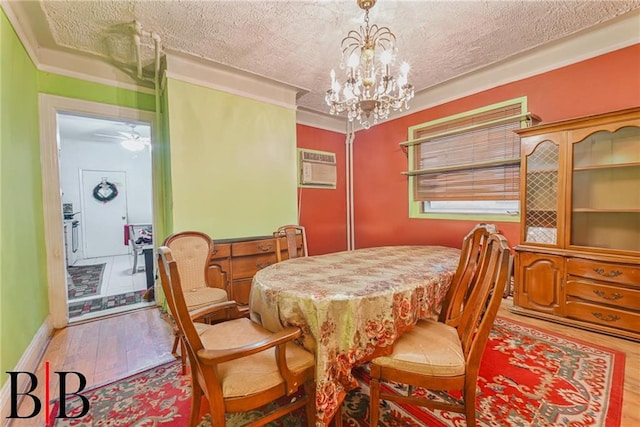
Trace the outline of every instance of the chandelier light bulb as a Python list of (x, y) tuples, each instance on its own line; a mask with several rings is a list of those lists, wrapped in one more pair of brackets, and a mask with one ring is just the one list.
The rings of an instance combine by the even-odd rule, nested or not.
[(393, 57), (392, 53), (390, 51), (386, 50), (380, 53), (380, 62), (386, 66), (391, 64)]

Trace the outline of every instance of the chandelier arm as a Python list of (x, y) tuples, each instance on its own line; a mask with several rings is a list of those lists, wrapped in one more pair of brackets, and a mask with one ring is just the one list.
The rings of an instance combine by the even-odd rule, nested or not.
[(394, 44), (396, 39), (396, 38), (394, 33), (387, 27), (378, 27), (378, 26), (374, 24), (371, 28), (371, 32), (370, 36), (375, 39), (382, 39), (384, 35), (385, 36), (388, 36), (393, 39)]

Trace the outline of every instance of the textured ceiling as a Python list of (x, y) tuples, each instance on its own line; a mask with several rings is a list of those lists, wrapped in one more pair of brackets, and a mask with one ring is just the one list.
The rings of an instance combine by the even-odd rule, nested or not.
[[(159, 1), (73, 1), (33, 1), (28, 16), (20, 17), (33, 26), (40, 46), (79, 51), (131, 66), (136, 63), (132, 38), (132, 21), (139, 20), (144, 30), (160, 34), (163, 48), (206, 59), (299, 88), (298, 106), (325, 113), (324, 92), (329, 86), (329, 71), (340, 63), (340, 42), (349, 30), (358, 28), (364, 16), (354, 0), (328, 1), (241, 1), (191, 1), (187, 0)], [(370, 12), (370, 23), (389, 27), (397, 35), (398, 59), (412, 64), (409, 80), (419, 91), (597, 25), (640, 7), (640, 0), (618, 1), (407, 1), (380, 0)], [(153, 61), (152, 50), (149, 44), (143, 51), (146, 66)]]

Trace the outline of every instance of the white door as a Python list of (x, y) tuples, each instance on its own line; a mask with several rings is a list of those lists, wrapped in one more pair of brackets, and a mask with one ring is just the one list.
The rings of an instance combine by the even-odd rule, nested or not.
[(84, 254), (85, 258), (90, 258), (128, 254), (128, 248), (124, 243), (124, 228), (127, 216), (126, 191), (126, 172), (116, 171), (81, 170), (81, 195), (82, 199), (81, 216), (81, 225), (84, 231), (83, 236)]

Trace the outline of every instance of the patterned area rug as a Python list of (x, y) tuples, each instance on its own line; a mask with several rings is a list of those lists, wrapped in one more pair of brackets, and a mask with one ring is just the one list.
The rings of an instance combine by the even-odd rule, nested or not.
[(147, 289), (137, 291), (97, 298), (76, 302), (70, 302), (68, 305), (69, 317), (72, 318), (86, 314), (104, 310), (138, 303), (144, 301), (143, 297), (147, 294)]
[(106, 264), (102, 262), (102, 264), (91, 265), (71, 266), (67, 267), (68, 274), (70, 278), (68, 281), (68, 299), (71, 300), (99, 294), (102, 282), (103, 275)]
[[(480, 372), (476, 410), (479, 426), (593, 426), (612, 427), (620, 424), (624, 375), (624, 354), (619, 352), (504, 319), (498, 318), (491, 334)], [(54, 405), (50, 426), (93, 425), (180, 426), (187, 425), (190, 401), (190, 375), (179, 375), (179, 363), (173, 362), (83, 393), (91, 403), (90, 413), (82, 419), (54, 419), (59, 409)], [(384, 402), (381, 414), (381, 425), (388, 427), (403, 426), (410, 427), (466, 425), (462, 415), (402, 405), (388, 404)], [(368, 369), (364, 366), (355, 370), (361, 386), (349, 393), (342, 407), (344, 424), (351, 427), (368, 427)], [(269, 425), (273, 427), (307, 426), (301, 410)], [(227, 417), (228, 427), (239, 427), (260, 416), (260, 410), (248, 413), (234, 414)], [(83, 408), (78, 399), (67, 401), (67, 413), (73, 415)], [(435, 399), (457, 399), (444, 392), (432, 393), (418, 388), (415, 392), (426, 394)], [(206, 415), (199, 427), (211, 426)], [(388, 389), (403, 392), (394, 384), (390, 384)]]

